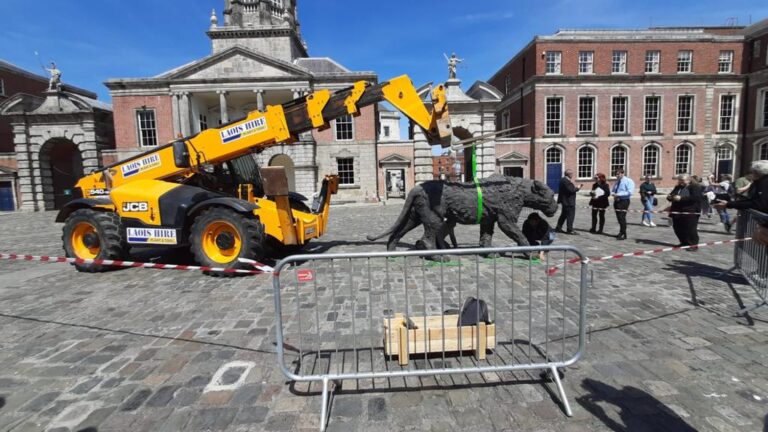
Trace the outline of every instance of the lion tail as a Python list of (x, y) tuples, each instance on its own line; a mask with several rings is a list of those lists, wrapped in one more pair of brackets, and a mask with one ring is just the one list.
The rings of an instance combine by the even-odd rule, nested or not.
[(414, 197), (418, 191), (419, 186), (416, 186), (408, 195), (401, 212), (394, 224), (390, 228), (384, 232), (377, 235), (367, 235), (366, 238), (369, 241), (373, 241), (378, 240), (384, 237), (393, 233), (396, 229), (404, 224), (409, 216)]

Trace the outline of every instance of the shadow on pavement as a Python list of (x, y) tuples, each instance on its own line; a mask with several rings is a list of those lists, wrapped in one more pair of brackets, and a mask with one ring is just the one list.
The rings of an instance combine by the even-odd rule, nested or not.
[[(648, 393), (636, 387), (626, 386), (620, 389), (599, 381), (591, 379), (585, 379), (582, 383), (582, 387), (589, 393), (576, 398), (576, 402), (614, 432), (629, 432), (637, 430), (654, 430), (674, 432), (694, 432), (697, 430), (692, 427), (660, 401)], [(619, 419), (611, 418), (608, 413), (616, 411)], [(612, 405), (618, 409), (605, 409), (602, 405)]]
[(673, 271), (687, 276), (706, 277), (727, 283), (742, 285), (748, 284), (745, 279), (739, 275), (731, 272), (725, 273), (728, 269), (717, 267), (698, 261), (687, 261), (678, 260), (666, 264), (666, 270)]

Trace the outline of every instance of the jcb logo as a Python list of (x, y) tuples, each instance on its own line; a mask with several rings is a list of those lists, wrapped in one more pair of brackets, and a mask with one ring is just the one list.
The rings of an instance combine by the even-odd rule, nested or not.
[(122, 209), (125, 212), (146, 212), (148, 209), (148, 202), (124, 202)]

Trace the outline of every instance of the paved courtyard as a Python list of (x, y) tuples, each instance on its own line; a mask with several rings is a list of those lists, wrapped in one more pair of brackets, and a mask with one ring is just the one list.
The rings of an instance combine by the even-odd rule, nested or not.
[[(99, 274), (82, 274), (67, 265), (4, 261), (0, 263), (0, 430), (15, 431), (197, 431), (316, 430), (319, 419), (319, 395), (304, 396), (286, 381), (276, 366), (271, 276), (265, 275), (232, 279), (210, 278), (195, 272), (131, 269)], [(736, 318), (732, 312), (758, 299), (739, 276), (718, 274), (731, 266), (732, 245), (687, 252), (681, 251), (592, 265), (594, 285), (589, 293), (589, 340), (583, 360), (567, 370), (564, 382), (575, 416), (566, 418), (549, 383), (542, 382), (536, 374), (518, 374), (519, 382), (502, 384), (466, 377), (477, 386), (434, 380), (389, 390), (340, 392), (333, 401), (328, 430), (667, 431), (764, 431), (768, 409), (768, 307)], [(367, 243), (364, 235), (384, 230), (398, 216), (400, 205), (332, 208), (329, 235), (311, 245), (315, 252), (384, 251), (385, 242)], [(639, 214), (630, 215), (629, 240), (619, 242), (612, 237), (588, 234), (588, 210), (580, 209), (575, 224), (581, 236), (560, 236), (556, 242), (572, 244), (591, 256), (653, 248), (676, 243), (672, 230), (661, 220), (656, 228), (641, 227)], [(60, 225), (53, 222), (55, 213), (0, 215), (0, 251), (60, 255)], [(703, 219), (700, 228), (702, 242), (729, 238), (714, 219)], [(477, 245), (478, 227), (457, 227), (457, 237), (463, 247)], [(609, 214), (606, 232), (616, 233), (615, 217)], [(509, 244), (507, 239), (497, 230), (495, 245)], [(412, 244), (420, 233), (418, 228), (403, 243)], [(155, 259), (152, 251), (140, 257)], [(297, 318), (288, 312), (285, 320)]]

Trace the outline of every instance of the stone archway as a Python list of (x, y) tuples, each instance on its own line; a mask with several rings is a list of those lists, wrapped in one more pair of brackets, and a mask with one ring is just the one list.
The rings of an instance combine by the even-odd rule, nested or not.
[(49, 140), (40, 147), (39, 160), (41, 176), (41, 182), (43, 186), (43, 198), (46, 209), (59, 209), (67, 202), (72, 199), (72, 192), (76, 183), (84, 174), (83, 159), (79, 149), (72, 141), (64, 138), (54, 138)]
[(269, 166), (281, 166), (285, 168), (285, 171), (288, 182), (288, 186), (290, 191), (295, 191), (295, 168), (293, 160), (291, 157), (285, 154), (279, 154), (272, 157), (269, 162)]

